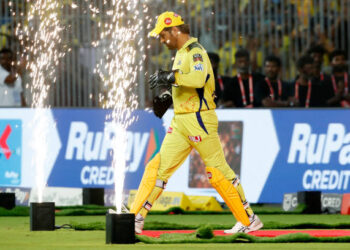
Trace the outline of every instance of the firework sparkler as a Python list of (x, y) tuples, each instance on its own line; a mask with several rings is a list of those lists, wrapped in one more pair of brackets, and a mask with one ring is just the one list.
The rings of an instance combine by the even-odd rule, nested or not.
[[(103, 0), (103, 10), (90, 3), (89, 7), (93, 16), (105, 11), (106, 17), (98, 21), (101, 34), (97, 41), (93, 41), (92, 46), (98, 46), (103, 45), (103, 55), (95, 70), (102, 80), (105, 94), (99, 96), (99, 100), (105, 110), (110, 108), (111, 112), (106, 119), (105, 134), (115, 134), (112, 141), (114, 151), (112, 165), (114, 169), (115, 197), (117, 212), (121, 212), (122, 197), (126, 167), (126, 129), (137, 118), (132, 115), (138, 104), (136, 74), (141, 70), (145, 55), (141, 55), (140, 51), (145, 51), (142, 30), (145, 22), (150, 22), (150, 18), (143, 18), (148, 10), (147, 1), (133, 0), (115, 0), (109, 1)], [(42, 192), (44, 185), (44, 167), (48, 152), (46, 152), (48, 142), (45, 133), (48, 129), (47, 111), (49, 107), (47, 100), (49, 95), (50, 83), (56, 82), (56, 71), (59, 64), (59, 59), (64, 56), (64, 47), (61, 40), (63, 27), (60, 21), (61, 1), (49, 0), (37, 0), (33, 1), (27, 0), (29, 6), (28, 19), (25, 26), (20, 24), (17, 28), (17, 35), (20, 39), (26, 59), (30, 62), (27, 67), (29, 71), (32, 82), (30, 87), (33, 97), (32, 107), (36, 109), (36, 113), (33, 126), (33, 147), (35, 151), (34, 163), (36, 170), (36, 181), (39, 194), (39, 202), (42, 197)], [(78, 3), (73, 0), (71, 8), (79, 8)]]
[(111, 114), (105, 119), (109, 121), (108, 128), (114, 131), (113, 147), (114, 151), (112, 166), (114, 168), (115, 200), (117, 213), (121, 213), (122, 208), (122, 198), (126, 167), (126, 129), (136, 118), (131, 114), (138, 106), (137, 96), (135, 93), (137, 72), (142, 68), (143, 60), (136, 60), (140, 53), (137, 53), (138, 48), (142, 50), (143, 39), (140, 34), (144, 21), (141, 17), (140, 9), (147, 12), (147, 6), (144, 4), (140, 6), (140, 0), (113, 0), (107, 14), (109, 18), (105, 23), (100, 22), (98, 27), (102, 27), (106, 30), (101, 34), (101, 41), (107, 41), (108, 46), (104, 50), (104, 60), (101, 60), (97, 66), (96, 71), (104, 81), (104, 88), (108, 90), (107, 96), (100, 96), (100, 100), (103, 104), (103, 107), (112, 110)]
[(35, 167), (35, 177), (36, 187), (38, 194), (38, 201), (42, 203), (43, 195), (43, 190), (46, 184), (44, 176), (45, 170), (45, 166), (49, 154), (48, 149), (49, 114), (48, 95), (51, 85), (56, 79), (56, 71), (59, 60), (63, 55), (60, 50), (62, 27), (59, 19), (59, 15), (61, 7), (59, 1), (51, 0), (40, 0), (32, 1), (26, 0), (29, 7), (27, 15), (28, 20), (24, 25), (19, 23), (17, 29), (17, 34), (24, 49), (23, 54), (28, 62), (27, 67), (31, 81), (30, 89), (33, 97), (31, 107), (36, 109), (33, 121), (31, 125), (33, 132), (32, 146), (34, 151), (34, 156), (33, 163)]
[(143, 20), (140, 16), (138, 8), (147, 6), (140, 6), (140, 0), (113, 0), (112, 4), (107, 12), (109, 19), (106, 23), (99, 22), (98, 26), (106, 29), (101, 35), (101, 41), (106, 40), (108, 45), (103, 52), (105, 60), (101, 60), (97, 66), (96, 71), (104, 81), (104, 86), (108, 91), (106, 97), (101, 96), (100, 101), (104, 103), (103, 107), (112, 110), (111, 114), (105, 119), (109, 122), (105, 129), (114, 131), (114, 137), (112, 141), (113, 153), (112, 167), (114, 171), (115, 197), (116, 214), (108, 213), (106, 217), (106, 243), (134, 243), (135, 239), (135, 232), (134, 225), (135, 215), (130, 213), (126, 214), (122, 214), (123, 200), (123, 192), (126, 168), (126, 149), (127, 145), (126, 136), (126, 129), (135, 119), (132, 112), (138, 107), (137, 96), (135, 93), (137, 72), (141, 69), (144, 60), (137, 60), (137, 47), (143, 43), (140, 33), (143, 24)]

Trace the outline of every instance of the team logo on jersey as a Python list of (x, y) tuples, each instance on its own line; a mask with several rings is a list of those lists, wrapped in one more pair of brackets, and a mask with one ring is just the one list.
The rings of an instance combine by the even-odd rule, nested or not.
[(203, 71), (203, 65), (201, 64), (196, 64), (198, 65), (194, 65), (194, 70), (197, 71)]
[(173, 128), (171, 127), (169, 127), (167, 131), (167, 133), (172, 133), (173, 132)]
[(172, 19), (168, 17), (168, 18), (165, 19), (164, 22), (166, 25), (170, 25), (172, 23)]
[(197, 135), (199, 136), (188, 136), (189, 140), (190, 140), (194, 142), (201, 142), (202, 141), (201, 136)]
[(203, 59), (201, 54), (194, 54), (193, 56), (193, 60), (194, 62), (199, 61), (203, 62)]

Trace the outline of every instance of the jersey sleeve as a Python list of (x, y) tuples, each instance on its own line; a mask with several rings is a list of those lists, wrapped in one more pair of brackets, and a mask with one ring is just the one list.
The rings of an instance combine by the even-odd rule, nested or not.
[(205, 53), (202, 49), (198, 48), (194, 48), (187, 53), (186, 60), (189, 60), (189, 72), (185, 73), (181, 72), (176, 72), (175, 74), (176, 84), (180, 86), (183, 86), (193, 88), (202, 88), (204, 85), (207, 79), (208, 71), (208, 62), (204, 54)]

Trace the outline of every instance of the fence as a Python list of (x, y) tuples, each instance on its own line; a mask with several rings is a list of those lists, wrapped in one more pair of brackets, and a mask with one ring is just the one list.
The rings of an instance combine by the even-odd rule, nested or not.
[[(158, 44), (157, 40), (147, 38), (147, 33), (153, 26), (157, 15), (166, 10), (172, 10), (183, 16), (186, 22), (190, 24), (192, 35), (198, 38), (207, 51), (216, 52), (221, 56), (220, 74), (235, 75), (234, 54), (239, 46), (250, 50), (254, 69), (262, 72), (263, 58), (268, 54), (275, 54), (281, 57), (283, 64), (282, 78), (289, 80), (296, 76), (295, 60), (313, 44), (318, 43), (323, 45), (328, 53), (335, 48), (345, 49), (350, 59), (349, 39), (350, 29), (349, 21), (350, 15), (350, 1), (344, 0), (183, 0), (140, 0), (139, 8), (140, 12), (139, 17), (145, 20), (140, 36), (144, 38), (144, 50), (140, 50), (136, 60), (144, 60), (144, 66), (138, 74), (137, 79), (138, 84), (134, 91), (138, 94), (140, 108), (147, 107), (155, 93), (148, 90), (147, 77), (159, 67), (170, 68), (174, 54)], [(64, 28), (62, 35), (62, 39), (69, 48), (58, 64), (57, 77), (51, 84), (48, 102), (51, 106), (62, 107), (76, 106), (81, 107), (101, 107), (100, 95), (105, 95), (108, 89), (94, 72), (97, 62), (106, 55), (102, 52), (110, 43), (106, 40), (97, 47), (92, 46), (93, 42), (99, 39), (104, 26), (97, 23), (107, 24), (112, 18), (107, 14), (112, 2), (105, 0), (61, 0), (62, 6), (60, 13), (60, 21)], [(22, 49), (15, 31), (19, 22), (24, 25), (28, 22), (26, 14), (31, 1), (21, 0), (2, 0), (0, 4), (0, 47), (10, 47), (20, 54)], [(32, 80), (28, 77), (23, 77), (24, 85), (30, 85)], [(30, 103), (31, 93), (26, 90), (27, 102)], [(325, 61), (325, 71), (329, 63), (326, 56)], [(127, 18), (134, 18), (130, 12)], [(151, 20), (152, 26), (146, 20)], [(147, 57), (142, 57), (143, 52)], [(148, 10), (143, 7), (149, 6)]]

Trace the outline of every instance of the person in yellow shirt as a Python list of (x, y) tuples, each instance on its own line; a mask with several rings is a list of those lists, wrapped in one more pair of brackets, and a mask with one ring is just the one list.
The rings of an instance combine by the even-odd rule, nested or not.
[(150, 36), (160, 38), (160, 42), (165, 45), (171, 50), (177, 50), (173, 66), (171, 71), (160, 70), (150, 76), (149, 83), (151, 89), (158, 88), (168, 89), (167, 95), (172, 97), (175, 115), (162, 144), (160, 151), (147, 165), (133, 204), (131, 205), (130, 212), (135, 214), (135, 233), (141, 233), (143, 228), (145, 218), (153, 203), (161, 194), (169, 178), (183, 163), (193, 148), (197, 150), (205, 164), (208, 178), (212, 186), (216, 189), (230, 209), (237, 221), (236, 225), (231, 229), (224, 231), (227, 233), (248, 232), (260, 229), (263, 225), (259, 218), (253, 212), (245, 198), (243, 190), (238, 178), (226, 162), (218, 134), (218, 120), (215, 110), (216, 106), (214, 101), (215, 95), (215, 80), (211, 64), (206, 51), (198, 42), (196, 38), (190, 37), (189, 27), (178, 14), (171, 12), (164, 12), (158, 18), (155, 29), (151, 31)]

